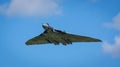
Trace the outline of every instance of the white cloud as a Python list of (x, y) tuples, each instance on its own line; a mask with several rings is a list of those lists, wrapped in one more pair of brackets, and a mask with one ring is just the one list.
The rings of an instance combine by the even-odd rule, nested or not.
[(114, 17), (113, 18), (111, 23), (107, 23), (106, 26), (116, 29), (116, 30), (120, 30), (120, 13), (119, 13)]
[(2, 4), (0, 7), (0, 11), (4, 12), (6, 14), (12, 16), (10, 15), (14, 16), (12, 15), (28, 16), (45, 16), (57, 14), (61, 13), (60, 7), (58, 3), (58, 0), (11, 0), (11, 2), (7, 4), (4, 4), (4, 7)]
[(102, 45), (104, 52), (112, 54), (113, 57), (120, 57), (120, 37), (116, 36), (115, 39), (115, 43), (113, 44), (109, 44), (108, 42), (104, 42), (104, 44)]

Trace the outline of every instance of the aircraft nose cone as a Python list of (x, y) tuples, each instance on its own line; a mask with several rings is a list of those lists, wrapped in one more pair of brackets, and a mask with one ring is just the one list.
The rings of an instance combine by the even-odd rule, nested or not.
[(41, 25), (45, 27), (46, 27), (50, 26), (49, 25), (45, 23), (46, 24)]

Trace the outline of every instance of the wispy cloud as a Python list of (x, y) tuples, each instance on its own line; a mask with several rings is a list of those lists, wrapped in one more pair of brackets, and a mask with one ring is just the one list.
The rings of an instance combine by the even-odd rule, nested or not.
[(120, 37), (116, 36), (115, 39), (115, 43), (113, 44), (107, 43), (109, 42), (104, 42), (104, 44), (102, 46), (104, 50), (104, 52), (112, 54), (113, 57), (120, 57)]
[(23, 16), (45, 16), (59, 14), (61, 13), (60, 7), (58, 3), (58, 0), (11, 0), (11, 2), (6, 4), (1, 5), (0, 7), (0, 11), (2, 11), (2, 13), (12, 16), (16, 15), (15, 16), (17, 15), (18, 17), (18, 15)]
[(119, 30), (120, 30), (120, 11), (112, 20), (112, 22), (104, 24), (108, 27), (113, 28)]
[(104, 25), (110, 28), (112, 28), (116, 30), (116, 33), (115, 35), (118, 35), (116, 36), (115, 37), (115, 43), (113, 44), (107, 43), (109, 42), (104, 42), (104, 44), (102, 45), (104, 52), (112, 54), (112, 56), (117, 57), (115, 56), (120, 57), (120, 34), (117, 33), (118, 31), (119, 33), (120, 27), (120, 13), (117, 14), (117, 15), (113, 17), (112, 22), (107, 23)]

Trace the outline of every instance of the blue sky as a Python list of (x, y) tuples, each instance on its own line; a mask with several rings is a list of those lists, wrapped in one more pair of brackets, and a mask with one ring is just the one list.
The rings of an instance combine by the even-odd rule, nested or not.
[[(120, 1), (118, 0), (0, 0), (0, 32), (1, 30), (0, 37), (0, 67), (120, 67), (120, 15)], [(61, 44), (57, 46), (50, 44), (42, 45), (26, 46), (25, 43), (27, 40), (38, 35), (44, 31), (42, 27), (41, 28), (42, 23), (48, 23), (55, 28), (58, 29), (65, 31), (69, 33), (77, 34), (87, 36), (94, 37), (102, 40), (104, 42), (100, 43), (94, 43), (96, 42), (90, 43), (73, 43), (72, 45), (64, 46)]]

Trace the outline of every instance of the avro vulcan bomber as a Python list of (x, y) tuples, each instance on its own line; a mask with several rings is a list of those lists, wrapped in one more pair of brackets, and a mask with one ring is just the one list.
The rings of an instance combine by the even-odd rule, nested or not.
[(101, 40), (94, 38), (86, 36), (77, 35), (68, 33), (60, 30), (55, 29), (52, 27), (47, 23), (43, 24), (42, 27), (43, 27), (45, 31), (39, 35), (31, 39), (26, 42), (26, 45), (36, 45), (47, 44), (51, 43), (52, 44), (59, 45), (60, 43), (64, 45), (72, 44), (74, 42), (101, 42)]

